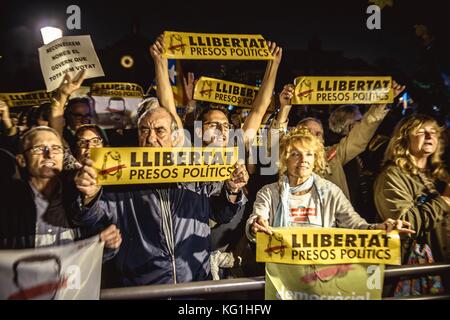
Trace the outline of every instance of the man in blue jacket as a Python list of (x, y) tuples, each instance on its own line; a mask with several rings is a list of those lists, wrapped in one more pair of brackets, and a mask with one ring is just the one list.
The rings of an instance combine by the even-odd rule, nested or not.
[[(115, 259), (116, 285), (127, 286), (198, 281), (211, 279), (210, 272), (210, 228), (208, 222), (210, 218), (220, 223), (228, 222), (240, 210), (244, 210), (244, 205), (247, 200), (244, 195), (242, 189), (248, 182), (248, 174), (244, 165), (237, 165), (230, 179), (225, 182), (168, 184), (156, 185), (140, 185), (103, 189), (96, 182), (96, 172), (92, 165), (92, 161), (88, 160), (76, 176), (75, 182), (82, 195), (78, 201), (78, 213), (75, 218), (78, 223), (85, 226), (108, 223), (116, 223), (121, 230), (123, 241), (119, 253)], [(177, 127), (175, 118), (163, 107), (151, 107), (138, 120), (139, 142), (140, 147), (173, 147), (176, 140), (175, 132)]]

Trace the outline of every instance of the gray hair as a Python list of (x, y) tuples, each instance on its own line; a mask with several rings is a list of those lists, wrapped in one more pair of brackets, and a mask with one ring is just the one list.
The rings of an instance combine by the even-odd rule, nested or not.
[(359, 116), (360, 119), (361, 115), (358, 105), (342, 105), (332, 112), (329, 117), (328, 121), (330, 130), (335, 133), (346, 136), (349, 133), (350, 127), (355, 121), (355, 117)]
[(307, 122), (312, 121), (318, 123), (321, 127), (323, 132), (323, 127), (322, 122), (317, 118), (311, 117), (307, 117), (301, 120), (297, 123), (297, 127), (306, 125)]
[(50, 127), (46, 126), (38, 126), (29, 130), (23, 134), (20, 140), (19, 147), (19, 153), (23, 153), (23, 152), (34, 137), (40, 132), (45, 131), (53, 133), (59, 140), (60, 140), (62, 144), (63, 142), (60, 136), (57, 132), (57, 131)]
[(151, 101), (150, 98), (147, 99), (140, 103), (138, 110), (138, 115), (137, 124), (139, 129), (139, 124), (142, 120), (144, 118), (149, 115), (160, 110), (164, 110), (170, 115), (171, 119), (171, 132), (175, 132), (178, 128), (177, 122), (174, 116), (166, 109), (160, 106), (159, 102), (156, 98), (154, 98)]
[(148, 97), (139, 103), (136, 112), (136, 120), (140, 120), (139, 119), (144, 113), (147, 109), (158, 107), (160, 106), (158, 99), (155, 97)]

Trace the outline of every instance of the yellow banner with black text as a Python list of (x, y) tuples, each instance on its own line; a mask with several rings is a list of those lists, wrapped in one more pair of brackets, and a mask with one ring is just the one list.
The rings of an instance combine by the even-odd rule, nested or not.
[[(4, 93), (0, 93), (0, 100), (5, 101), (10, 108), (15, 107), (22, 107), (37, 106), (43, 103), (47, 102), (51, 102), (53, 93), (45, 90), (35, 90), (37, 91), (27, 92)], [(82, 86), (71, 94), (70, 98), (82, 97), (86, 97), (90, 91), (90, 87), (86, 86)]]
[(291, 103), (299, 105), (304, 104), (387, 104), (393, 102), (392, 81), (391, 77), (299, 77), (295, 79), (295, 88), (293, 97)]
[(160, 183), (187, 182), (214, 181), (224, 181), (230, 178), (231, 173), (234, 171), (234, 165), (238, 159), (238, 152), (237, 148), (97, 148), (91, 150), (91, 158), (94, 162), (94, 166), (98, 174), (97, 180), (100, 185), (114, 185)]
[(142, 98), (144, 93), (143, 88), (137, 84), (133, 83), (115, 82), (107, 83), (104, 82), (100, 83), (95, 83), (91, 84), (91, 95), (96, 96), (123, 97), (121, 98), (132, 97)]
[(206, 77), (201, 77), (196, 84), (194, 91), (194, 99), (196, 100), (205, 101), (222, 104), (250, 108), (254, 100), (259, 89), (258, 87), (252, 86)]
[(387, 234), (382, 230), (362, 230), (335, 228), (292, 228), (273, 228), (274, 232), (272, 236), (259, 232), (257, 234), (257, 249), (256, 260), (259, 262), (265, 262), (306, 265), (315, 264), (345, 264), (360, 263), (401, 265), (400, 244), (400, 238), (398, 232), (394, 231)]
[(164, 32), (165, 44), (165, 51), (164, 56), (171, 59), (201, 59), (224, 60), (272, 60), (273, 58), (266, 42), (262, 35), (226, 34), (192, 33), (166, 31)]
[(0, 100), (3, 100), (10, 108), (14, 107), (35, 106), (39, 105), (45, 102), (51, 102), (52, 93), (45, 90), (37, 90), (39, 91), (28, 92), (6, 93), (0, 93)]

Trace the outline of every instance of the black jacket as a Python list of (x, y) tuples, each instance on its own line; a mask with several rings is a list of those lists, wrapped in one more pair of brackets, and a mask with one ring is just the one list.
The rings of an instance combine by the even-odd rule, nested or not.
[[(26, 249), (35, 247), (36, 225), (37, 215), (33, 192), (28, 182), (17, 179), (0, 180), (0, 223), (0, 249)], [(73, 224), (71, 217), (73, 213), (72, 205), (79, 194), (74, 185), (69, 183), (62, 183), (62, 206), (52, 206), (52, 201), (45, 214), (46, 222), (56, 226), (74, 229), (76, 237), (75, 240), (83, 239), (95, 235), (107, 226), (98, 224), (96, 228), (80, 228)], [(63, 174), (62, 180), (67, 181)]]

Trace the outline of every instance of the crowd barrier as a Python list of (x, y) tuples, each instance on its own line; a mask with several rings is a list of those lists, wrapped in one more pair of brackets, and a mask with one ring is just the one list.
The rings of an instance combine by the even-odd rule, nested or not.
[[(160, 299), (190, 297), (195, 297), (204, 298), (212, 295), (242, 292), (257, 291), (264, 291), (265, 281), (264, 276), (259, 277), (227, 279), (215, 281), (204, 281), (174, 284), (167, 284), (105, 289), (101, 290), (100, 299), (105, 300), (109, 300), (150, 299)], [(413, 276), (427, 274), (441, 274), (445, 280), (450, 276), (450, 264), (430, 264), (428, 265), (415, 265), (393, 266), (386, 267), (385, 274), (385, 280), (405, 276)], [(413, 296), (397, 298), (391, 297), (382, 298), (385, 300), (396, 300), (400, 299), (417, 300), (435, 300), (450, 299), (450, 295), (448, 291), (448, 286), (444, 286), (447, 292), (441, 295)]]

